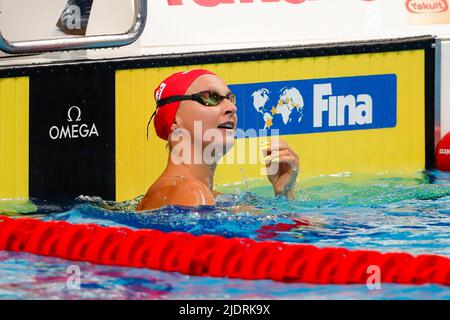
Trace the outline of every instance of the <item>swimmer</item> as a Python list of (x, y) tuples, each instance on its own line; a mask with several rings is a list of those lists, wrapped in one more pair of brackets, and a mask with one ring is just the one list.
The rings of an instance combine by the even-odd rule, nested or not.
[[(220, 194), (213, 189), (214, 175), (218, 160), (226, 154), (234, 145), (234, 136), (237, 125), (237, 108), (235, 104), (235, 97), (223, 80), (212, 72), (202, 69), (191, 70), (191, 71), (176, 73), (166, 78), (154, 91), (157, 107), (150, 121), (154, 118), (154, 127), (159, 138), (168, 141), (169, 156), (165, 170), (161, 175), (149, 188), (146, 194), (137, 207), (137, 211), (152, 210), (167, 205), (192, 206), (216, 204), (216, 196)], [(294, 199), (294, 190), (299, 170), (299, 157), (284, 140), (279, 140), (266, 143), (263, 147), (266, 155), (266, 168), (270, 166), (272, 162), (278, 164), (278, 170), (268, 175), (268, 179), (272, 185), (276, 196), (283, 195), (290, 199)], [(208, 130), (214, 133), (214, 139), (206, 138)], [(212, 160), (205, 157), (205, 151), (212, 150), (211, 154)]]

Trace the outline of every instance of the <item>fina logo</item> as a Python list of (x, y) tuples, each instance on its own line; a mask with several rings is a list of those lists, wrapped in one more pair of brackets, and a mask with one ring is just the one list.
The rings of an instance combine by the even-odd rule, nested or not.
[(49, 135), (52, 140), (71, 139), (85, 138), (89, 138), (93, 136), (99, 137), (99, 133), (94, 122), (91, 126), (84, 123), (80, 125), (82, 112), (78, 106), (73, 106), (68, 109), (67, 115), (68, 117), (67, 122), (71, 124), (64, 126), (59, 127), (57, 126), (52, 126), (49, 131)]
[[(244, 106), (245, 108), (238, 108), (238, 117), (243, 120), (240, 125), (241, 129), (257, 128), (267, 130), (279, 130), (280, 135), (302, 134), (389, 128), (395, 128), (397, 124), (397, 74), (376, 74), (360, 76), (280, 81), (229, 85), (230, 89), (238, 94), (238, 105)], [(250, 116), (244, 114), (244, 109), (246, 114), (250, 112)]]
[[(356, 96), (350, 94), (345, 96), (332, 96), (332, 83), (326, 84), (318, 84), (314, 85), (314, 127), (319, 128), (323, 127), (322, 118), (323, 113), (328, 113), (328, 126), (332, 127), (350, 125), (350, 126), (372, 124), (372, 97), (367, 94), (360, 94)], [(348, 124), (344, 123), (346, 118), (348, 119)]]

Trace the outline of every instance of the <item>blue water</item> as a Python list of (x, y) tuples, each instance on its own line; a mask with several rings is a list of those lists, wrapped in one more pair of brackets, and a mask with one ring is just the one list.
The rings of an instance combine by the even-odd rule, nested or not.
[[(149, 228), (165, 231), (185, 231), (197, 234), (214, 234), (230, 237), (247, 237), (260, 241), (275, 240), (293, 243), (308, 243), (323, 247), (338, 246), (353, 249), (373, 249), (385, 252), (405, 251), (414, 254), (437, 254), (450, 257), (450, 174), (434, 171), (411, 176), (396, 177), (386, 176), (355, 176), (343, 175), (302, 180), (297, 191), (297, 201), (288, 201), (281, 197), (273, 198), (271, 186), (251, 187), (248, 183), (238, 186), (220, 188), (225, 194), (219, 198), (217, 206), (195, 208), (169, 207), (143, 214), (135, 214), (133, 210), (140, 198), (124, 203), (109, 202), (90, 196), (81, 196), (72, 203), (48, 203), (42, 200), (27, 202), (0, 199), (0, 214), (15, 215), (23, 214), (30, 215), (46, 220), (63, 220), (75, 223), (96, 223), (108, 226), (124, 226), (136, 229)], [(288, 284), (269, 281), (254, 281), (188, 276), (176, 273), (168, 273), (151, 270), (105, 266), (44, 257), (23, 253), (0, 252), (0, 299), (450, 299), (450, 288), (436, 285), (411, 286), (382, 284), (380, 290), (371, 290), (365, 285), (340, 286), (326, 285)], [(311, 222), (311, 226), (304, 226), (282, 231), (272, 227), (280, 223), (293, 224), (293, 219), (305, 219)], [(73, 288), (70, 284), (71, 275), (67, 273), (68, 267), (76, 264), (80, 271), (81, 283), (79, 288)]]

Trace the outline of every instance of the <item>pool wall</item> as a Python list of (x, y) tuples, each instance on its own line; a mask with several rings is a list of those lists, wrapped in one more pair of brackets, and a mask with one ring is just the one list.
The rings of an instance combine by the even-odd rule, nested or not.
[[(221, 76), (238, 94), (240, 123), (246, 127), (279, 129), (282, 137), (301, 155), (301, 178), (347, 172), (408, 174), (433, 166), (434, 158), (435, 38), (426, 36), (412, 38), (317, 45), (249, 49), (113, 59), (4, 68), (0, 72), (0, 198), (70, 199), (79, 195), (94, 195), (117, 201), (127, 200), (143, 194), (164, 168), (168, 156), (164, 141), (157, 138), (151, 125), (148, 142), (145, 137), (147, 122), (155, 107), (152, 91), (162, 79), (173, 72), (200, 67), (207, 68)], [(238, 183), (248, 179), (260, 179), (262, 165), (234, 163), (219, 165), (215, 180), (217, 184)], [(274, 108), (284, 104), (280, 91), (295, 88), (302, 94), (301, 117), (284, 121)], [(273, 121), (269, 123), (255, 109), (250, 96), (259, 88), (270, 91), (269, 98)], [(346, 98), (357, 102), (356, 106), (345, 105), (339, 121), (331, 121), (331, 106)], [(323, 94), (318, 102), (315, 89), (327, 87), (333, 90), (333, 94)], [(325, 104), (321, 113), (314, 112), (320, 100)], [(364, 106), (365, 112), (357, 111), (366, 97)], [(257, 138), (245, 138), (249, 144)], [(345, 113), (355, 109), (356, 115)], [(317, 114), (321, 114), (321, 121), (317, 122)]]

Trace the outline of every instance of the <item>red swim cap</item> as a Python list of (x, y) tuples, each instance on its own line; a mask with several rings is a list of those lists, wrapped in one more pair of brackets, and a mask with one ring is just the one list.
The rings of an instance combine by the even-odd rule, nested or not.
[(436, 166), (438, 170), (445, 171), (450, 171), (450, 132), (448, 132), (442, 139), (438, 144), (436, 151)]
[[(154, 92), (154, 97), (156, 101), (176, 95), (184, 95), (193, 82), (202, 75), (209, 74), (215, 74), (207, 70), (199, 69), (188, 71), (180, 72), (173, 74), (161, 82)], [(154, 124), (155, 130), (158, 136), (163, 140), (167, 140), (171, 132), (171, 127), (178, 109), (181, 102), (173, 102), (162, 106), (156, 109), (155, 113)]]

